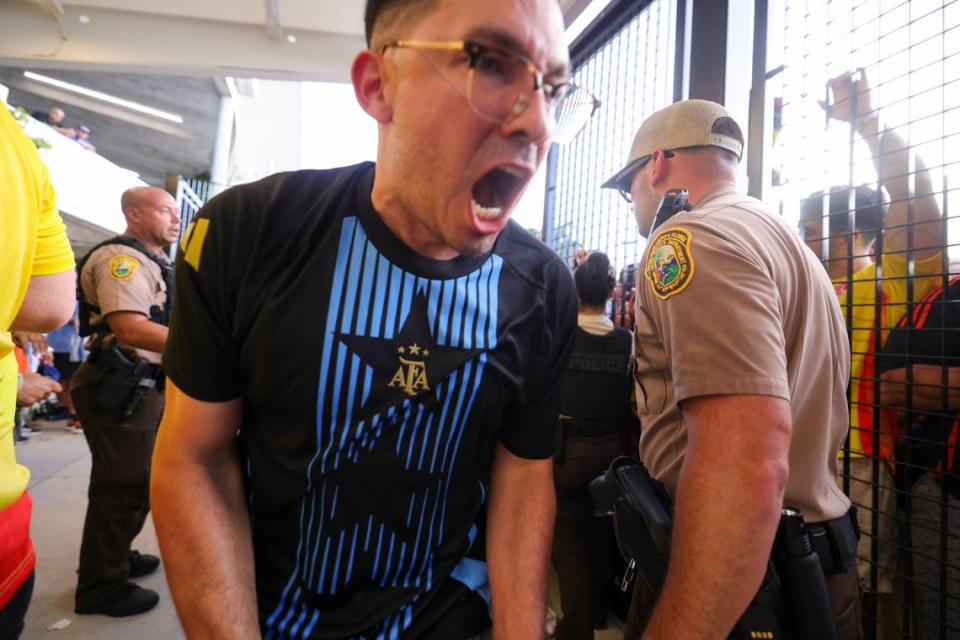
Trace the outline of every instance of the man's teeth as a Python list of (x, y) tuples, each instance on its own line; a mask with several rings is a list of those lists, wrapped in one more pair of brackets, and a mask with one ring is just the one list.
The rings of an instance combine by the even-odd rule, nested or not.
[(502, 207), (484, 207), (477, 203), (475, 200), (471, 199), (471, 205), (473, 213), (479, 218), (488, 220), (492, 220), (497, 218), (502, 214)]
[(526, 176), (523, 171), (517, 168), (510, 166), (503, 166), (498, 169), (516, 178), (520, 179), (524, 179)]

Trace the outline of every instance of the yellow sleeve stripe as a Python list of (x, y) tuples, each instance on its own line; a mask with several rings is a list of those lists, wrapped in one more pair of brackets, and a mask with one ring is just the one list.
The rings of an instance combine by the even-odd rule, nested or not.
[(199, 272), (203, 246), (209, 227), (210, 220), (205, 218), (200, 218), (191, 223), (194, 228), (192, 233), (189, 238), (187, 247), (184, 259), (186, 263), (193, 267), (195, 271)]
[(190, 237), (195, 225), (196, 220), (192, 220), (188, 225), (186, 229), (182, 235), (180, 239), (180, 251), (186, 251), (189, 240)]

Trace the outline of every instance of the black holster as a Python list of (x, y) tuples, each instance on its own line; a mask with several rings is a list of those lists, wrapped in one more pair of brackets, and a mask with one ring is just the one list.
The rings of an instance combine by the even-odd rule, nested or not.
[[(797, 525), (798, 512), (785, 510), (781, 520), (774, 554), (767, 564), (767, 569), (759, 590), (733, 629), (729, 637), (738, 640), (761, 638), (772, 640), (831, 639), (836, 637), (821, 564), (800, 521), (799, 532)], [(653, 595), (660, 595), (665, 579), (669, 559), (673, 504), (663, 487), (651, 477), (642, 463), (630, 457), (619, 457), (612, 462), (607, 472), (590, 483), (589, 487), (596, 516), (612, 516), (619, 550), (629, 565), (621, 585), (625, 592), (636, 573)]]
[(99, 349), (95, 361), (96, 402), (102, 407), (110, 409), (121, 409), (124, 417), (129, 417), (139, 409), (150, 389), (157, 388), (162, 379), (161, 368), (143, 358), (127, 356), (116, 342), (109, 346)]

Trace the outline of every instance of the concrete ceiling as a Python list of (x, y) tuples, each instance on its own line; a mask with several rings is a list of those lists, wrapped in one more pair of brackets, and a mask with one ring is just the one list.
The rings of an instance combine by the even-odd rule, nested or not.
[(0, 68), (0, 83), (10, 88), (9, 104), (26, 107), (30, 112), (47, 111), (56, 104), (65, 110), (64, 126), (75, 127), (84, 124), (91, 129), (91, 138), (99, 154), (116, 164), (139, 173), (143, 181), (162, 187), (166, 173), (193, 176), (210, 168), (219, 111), (220, 95), (214, 80), (210, 78), (62, 70), (43, 70), (44, 75), (91, 89), (136, 101), (183, 117), (183, 124), (174, 124), (37, 82), (24, 77), (22, 68)]
[[(363, 0), (103, 0), (0, 0), (0, 82), (11, 88), (9, 102), (36, 112), (57, 105), (64, 107), (67, 126), (88, 125), (100, 154), (117, 164), (135, 171), (149, 184), (162, 185), (167, 172), (191, 176), (210, 168), (221, 96), (227, 92), (224, 77), (347, 82), (352, 58), (365, 44), (363, 34)], [(180, 126), (24, 78), (25, 69), (181, 115), (185, 122)], [(591, 0), (560, 0), (569, 25)]]
[[(363, 26), (364, 0), (143, 0), (0, 0), (0, 64), (11, 66), (156, 73), (173, 75), (228, 76), (289, 80), (348, 81), (349, 66), (356, 52), (364, 46)], [(560, 0), (569, 25), (591, 0)]]
[(363, 0), (136, 0), (0, 0), (0, 62), (9, 66), (119, 71), (176, 75), (228, 76), (294, 80), (347, 81), (350, 63), (357, 50), (363, 47)]

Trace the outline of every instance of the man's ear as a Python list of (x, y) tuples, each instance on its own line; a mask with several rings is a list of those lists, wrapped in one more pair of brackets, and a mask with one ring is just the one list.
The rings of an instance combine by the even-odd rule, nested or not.
[(393, 110), (384, 93), (386, 78), (383, 67), (383, 58), (370, 50), (364, 50), (359, 53), (354, 60), (351, 69), (351, 76), (357, 100), (361, 107), (380, 124), (385, 124), (391, 121)]

